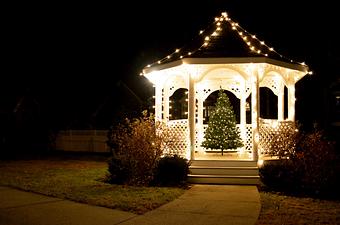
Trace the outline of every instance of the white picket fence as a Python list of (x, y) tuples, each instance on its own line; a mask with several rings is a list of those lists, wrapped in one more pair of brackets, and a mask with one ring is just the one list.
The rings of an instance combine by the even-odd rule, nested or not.
[(64, 151), (83, 152), (102, 152), (100, 153), (110, 152), (109, 148), (106, 143), (107, 139), (107, 130), (64, 130), (59, 132), (56, 138), (56, 149)]

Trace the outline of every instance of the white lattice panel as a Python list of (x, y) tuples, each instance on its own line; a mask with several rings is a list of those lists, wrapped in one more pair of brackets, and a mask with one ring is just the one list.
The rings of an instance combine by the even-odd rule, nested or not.
[(271, 150), (271, 147), (275, 136), (281, 133), (290, 132), (294, 132), (295, 128), (294, 122), (290, 121), (281, 121), (266, 119), (260, 119), (259, 133), (260, 135), (259, 144), (259, 148), (260, 152), (262, 155), (266, 155), (270, 154)]
[(186, 157), (186, 152), (188, 148), (189, 144), (188, 143), (188, 124), (187, 119), (182, 119), (184, 120), (172, 120), (168, 121), (168, 126), (170, 131), (170, 135), (172, 138), (172, 140), (170, 144), (165, 153), (167, 154), (174, 155), (176, 154), (183, 157)]
[(252, 152), (253, 143), (252, 142), (252, 125), (250, 124), (246, 124), (246, 139), (244, 144), (245, 146), (245, 150), (249, 152)]
[[(188, 149), (189, 144), (189, 140), (188, 135), (189, 137), (188, 123), (186, 119), (182, 120), (172, 120), (168, 122), (168, 126), (170, 130), (170, 133), (173, 139), (171, 143), (167, 149), (165, 153), (167, 154), (174, 155), (176, 154), (184, 157), (186, 156), (186, 152)], [(252, 128), (251, 124), (247, 124), (246, 127), (246, 140), (244, 141), (245, 149), (248, 153), (252, 151)], [(205, 150), (207, 149), (201, 147), (201, 144), (204, 139), (202, 137), (200, 141), (199, 135), (197, 129), (196, 132), (196, 150), (202, 149)], [(207, 124), (203, 124), (203, 134), (200, 136), (204, 137), (205, 132), (207, 128)], [(237, 126), (240, 127), (239, 123)]]
[(196, 150), (200, 149), (204, 149), (205, 151), (205, 148), (201, 147), (201, 144), (204, 140), (205, 131), (206, 131), (208, 125), (206, 124), (204, 124), (203, 127), (203, 135), (202, 133), (201, 138), (199, 138), (200, 134), (199, 136), (198, 130), (196, 130), (195, 142), (196, 144), (195, 146)]

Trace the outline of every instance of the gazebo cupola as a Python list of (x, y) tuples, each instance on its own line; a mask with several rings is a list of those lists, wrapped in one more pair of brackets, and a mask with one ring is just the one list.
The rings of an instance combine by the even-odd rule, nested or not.
[[(206, 151), (200, 145), (203, 139), (205, 126), (204, 121), (204, 101), (214, 92), (221, 88), (233, 94), (239, 101), (239, 125), (245, 148), (238, 151), (249, 153), (250, 159), (258, 161), (259, 153), (260, 128), (261, 124), (259, 101), (259, 93), (260, 87), (267, 87), (277, 96), (277, 119), (264, 121), (275, 127), (280, 122), (295, 121), (295, 84), (308, 73), (308, 67), (303, 63), (295, 62), (280, 54), (272, 47), (256, 36), (248, 32), (237, 23), (229, 18), (226, 12), (221, 15), (215, 18), (214, 22), (204, 30), (200, 31), (198, 37), (184, 47), (177, 49), (171, 54), (145, 67), (142, 74), (155, 85), (155, 120), (164, 121), (178, 137), (176, 144), (169, 153), (182, 155), (189, 159), (194, 159)], [(186, 90), (187, 97), (187, 117), (183, 119), (173, 119), (170, 112), (172, 107), (170, 99), (178, 89)], [(288, 117), (284, 118), (285, 97), (288, 101)], [(250, 111), (250, 117), (247, 124), (247, 111), (248, 107)], [(287, 96), (283, 93), (286, 86), (288, 92)]]

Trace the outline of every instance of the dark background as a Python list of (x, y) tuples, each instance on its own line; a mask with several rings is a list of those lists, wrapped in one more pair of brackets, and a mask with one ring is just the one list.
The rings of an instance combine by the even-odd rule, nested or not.
[[(326, 91), (330, 84), (340, 77), (337, 68), (339, 64), (339, 40), (338, 31), (340, 18), (334, 3), (324, 1), (317, 3), (297, 4), (298, 1), (221, 1), (217, 0), (205, 1), (174, 1), (113, 1), (109, 4), (93, 3), (15, 3), (3, 9), (5, 11), (2, 23), (2, 70), (0, 84), (0, 109), (3, 127), (12, 129), (14, 122), (18, 128), (23, 121), (30, 120), (27, 124), (39, 124), (47, 130), (56, 130), (70, 128), (108, 128), (119, 116), (123, 117), (125, 111), (137, 111), (146, 106), (153, 93), (152, 86), (145, 78), (138, 76), (143, 67), (165, 56), (189, 41), (224, 11), (244, 28), (275, 48), (280, 53), (299, 62), (305, 62), (315, 74), (304, 78), (297, 86), (297, 119), (307, 124), (311, 124), (315, 122), (324, 123), (329, 112), (325, 109), (328, 97)], [(29, 118), (36, 117), (33, 123)]]

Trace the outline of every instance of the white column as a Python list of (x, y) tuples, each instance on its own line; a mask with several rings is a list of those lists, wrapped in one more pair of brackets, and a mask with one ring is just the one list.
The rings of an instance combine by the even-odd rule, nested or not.
[(283, 121), (284, 119), (284, 87), (285, 87), (282, 81), (281, 82), (279, 86), (278, 101), (278, 121)]
[(246, 126), (246, 81), (244, 81), (241, 87), (241, 91), (242, 93), (240, 101), (240, 122), (241, 126)]
[(165, 84), (163, 95), (163, 108), (164, 106), (163, 111), (164, 116), (163, 120), (165, 121), (168, 121), (169, 119), (169, 88)]
[(295, 86), (296, 85), (292, 84), (288, 86), (288, 120), (293, 121), (295, 121), (295, 100), (296, 102), (295, 95)]
[(240, 130), (242, 139), (244, 143), (243, 151), (247, 150), (246, 149), (246, 141), (247, 137), (246, 132), (246, 85), (245, 87), (246, 82), (244, 82), (242, 90), (242, 93), (240, 101)]
[(240, 122), (241, 126), (245, 126), (246, 124), (246, 100), (245, 93), (243, 93), (243, 95), (240, 100)]
[(246, 130), (246, 100), (243, 94), (240, 100), (240, 132), (242, 140), (244, 144), (244, 145), (241, 149), (239, 153), (241, 155), (243, 155), (246, 149), (246, 137), (247, 139)]
[(156, 121), (161, 121), (162, 119), (162, 87), (160, 86), (156, 86), (155, 89), (155, 117)]
[(193, 160), (194, 160), (195, 148), (195, 82), (192, 74), (189, 74), (189, 78), (188, 99), (188, 118), (189, 132), (189, 136), (190, 154), (190, 159)]
[[(203, 134), (204, 130), (203, 125), (203, 100), (201, 94), (202, 93), (199, 93), (198, 102), (198, 108), (197, 106), (198, 114), (197, 128), (198, 134), (198, 142), (199, 146), (202, 142), (203, 140)], [(201, 147), (200, 146), (197, 148), (201, 149)]]
[(252, 90), (251, 95), (252, 105), (251, 103), (252, 110), (251, 108), (252, 116), (251, 118), (252, 122), (252, 137), (253, 147), (252, 151), (253, 155), (253, 159), (254, 161), (258, 161), (258, 152), (259, 132), (259, 127), (258, 129), (259, 123), (259, 97), (259, 86), (258, 75), (257, 71), (253, 74), (252, 81)]

